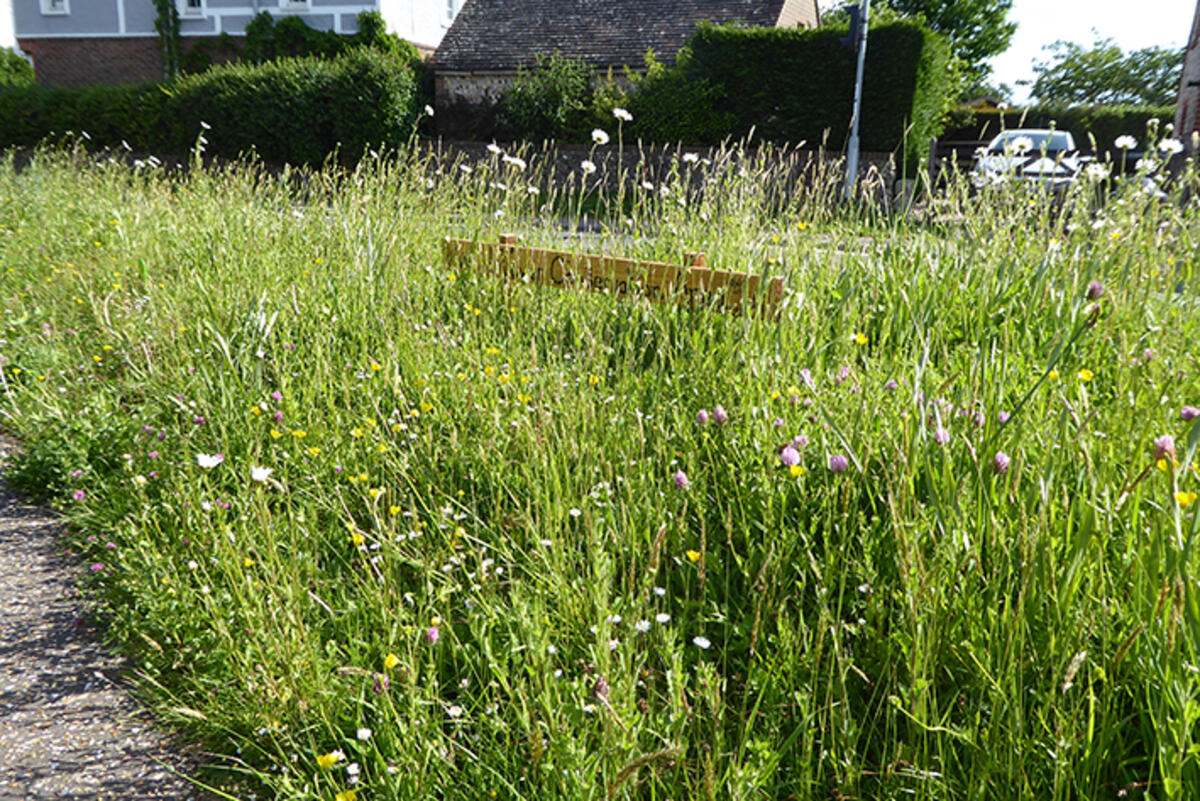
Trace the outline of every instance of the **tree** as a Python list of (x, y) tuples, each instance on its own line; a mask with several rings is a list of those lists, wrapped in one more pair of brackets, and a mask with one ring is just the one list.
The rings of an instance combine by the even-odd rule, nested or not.
[(890, 0), (891, 7), (905, 15), (923, 17), (930, 28), (945, 35), (950, 41), (952, 50), (968, 83), (985, 81), (992, 71), (991, 66), (985, 63), (987, 59), (1007, 51), (1018, 24), (1007, 20), (1013, 0)]
[(1176, 100), (1182, 71), (1183, 49), (1150, 47), (1125, 53), (1112, 39), (1097, 40), (1090, 49), (1076, 43), (1061, 40), (1045, 47), (1053, 54), (1049, 61), (1035, 62), (1031, 94), (1036, 101), (1071, 105), (1098, 104), (1172, 105)]

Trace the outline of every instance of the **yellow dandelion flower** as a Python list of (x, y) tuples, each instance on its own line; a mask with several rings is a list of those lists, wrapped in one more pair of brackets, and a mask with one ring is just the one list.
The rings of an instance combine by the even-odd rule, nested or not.
[(498, 348), (492, 347), (485, 348), (485, 353), (488, 355), (498, 355), (502, 352)]
[(693, 563), (697, 562), (701, 556), (700, 552), (693, 550), (687, 550), (685, 554), (688, 560)]
[(420, 412), (417, 408), (413, 408), (409, 410), (409, 417), (416, 418), (420, 417)]
[(377, 499), (383, 492), (383, 488), (371, 488), (368, 493), (372, 499)]
[(1059, 372), (1055, 369), (1049, 370), (1048, 378), (1053, 381), (1059, 380)]
[(384, 667), (388, 670), (394, 669), (400, 662), (399, 658), (393, 653), (388, 653), (384, 660)]
[(388, 511), (391, 516), (395, 516), (400, 514), (403, 508), (397, 505), (390, 506)]
[(354, 530), (351, 534), (351, 538), (352, 544), (356, 547), (363, 545), (365, 541), (365, 537), (362, 533)]
[(531, 401), (531, 396), (523, 393), (518, 395), (518, 401), (522, 403), (527, 403)]
[(799, 477), (803, 475), (805, 471), (803, 467), (799, 465), (791, 465), (789, 468), (790, 474), (794, 477)]
[(92, 359), (93, 358), (94, 362), (98, 363), (98, 364), (103, 362), (101, 361), (103, 361), (101, 357), (97, 355), (93, 355)]
[(861, 345), (859, 346), (868, 344), (869, 340), (865, 334), (861, 332), (857, 332), (854, 336), (854, 340), (856, 344)]
[(498, 376), (498, 381), (503, 384), (508, 383), (511, 379), (510, 373), (503, 373)]
[(774, 401), (779, 399), (782, 395), (781, 391), (775, 390), (770, 394), (770, 400)]
[(589, 385), (595, 386), (601, 381), (600, 377), (594, 374), (589, 374)]
[(292, 430), (291, 435), (295, 438), (299, 439), (308, 436), (304, 430)]
[(261, 414), (262, 410), (256, 405), (249, 408), (249, 413), (256, 416)]
[(356, 438), (360, 438), (364, 436), (364, 432), (362, 428), (356, 427), (350, 431), (352, 437)]
[(495, 372), (495, 367), (491, 365), (484, 366), (484, 374), (491, 377)]
[(440, 616), (435, 615), (431, 619), (431, 626), (440, 626), (443, 622)]
[(310, 447), (305, 450), (311, 456), (316, 456), (320, 454), (321, 450), (319, 447)]
[(801, 231), (806, 230), (808, 226), (807, 222), (803, 221), (797, 221), (797, 229)]
[(466, 535), (466, 529), (462, 526), (457, 526), (454, 532), (455, 539), (460, 539)]
[(370, 361), (370, 367), (373, 372), (377, 372), (383, 370), (382, 365), (375, 361)]
[(381, 454), (386, 453), (388, 449), (386, 445), (379, 443), (376, 448), (377, 452)]
[(1083, 382), (1087, 382), (1091, 381), (1094, 377), (1094, 373), (1090, 370), (1085, 368), (1080, 370), (1077, 374), (1078, 379)]
[(344, 790), (336, 794), (335, 801), (356, 801), (357, 797), (355, 790), (349, 789), (351, 790)]
[(357, 479), (364, 482), (368, 480), (368, 475), (366, 472), (362, 472), (358, 475)]
[(113, 347), (110, 345), (104, 345), (102, 349), (105, 351), (112, 351)]
[(1198, 495), (1194, 492), (1185, 492), (1181, 491), (1173, 494), (1176, 501), (1181, 507), (1186, 508), (1196, 501)]
[(330, 768), (343, 758), (344, 756), (341, 751), (334, 751), (329, 753), (320, 755), (317, 758), (318, 765), (322, 768), (326, 769)]
[(270, 435), (273, 439), (277, 439), (283, 437), (283, 433), (273, 428), (270, 431)]
[(243, 559), (243, 563), (245, 568), (250, 568), (255, 564), (253, 560), (247, 557)]
[(427, 413), (432, 412), (434, 408), (432, 404), (426, 403), (422, 403), (420, 408), (423, 413)]

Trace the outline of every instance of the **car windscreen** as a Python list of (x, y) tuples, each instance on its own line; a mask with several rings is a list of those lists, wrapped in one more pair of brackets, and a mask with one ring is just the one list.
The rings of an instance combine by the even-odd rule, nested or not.
[(989, 144), (988, 153), (1001, 153), (1008, 149), (1014, 149), (1014, 142), (1023, 139), (1031, 143), (1030, 152), (1061, 152), (1074, 150), (1074, 142), (1068, 133), (1059, 131), (1009, 131), (998, 136)]

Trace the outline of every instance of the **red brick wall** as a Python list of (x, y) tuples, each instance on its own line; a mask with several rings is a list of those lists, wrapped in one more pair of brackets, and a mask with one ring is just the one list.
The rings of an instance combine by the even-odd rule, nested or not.
[(100, 84), (133, 83), (163, 79), (163, 66), (157, 38), (151, 37), (108, 38), (21, 38), (18, 43), (22, 51), (33, 58), (37, 80), (45, 86), (77, 87)]

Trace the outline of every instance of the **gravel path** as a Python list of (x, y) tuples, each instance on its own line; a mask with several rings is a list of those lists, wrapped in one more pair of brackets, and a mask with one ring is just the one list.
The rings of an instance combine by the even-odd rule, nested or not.
[[(145, 712), (122, 687), (123, 662), (98, 645), (97, 633), (82, 623), (82, 606), (71, 577), (80, 567), (62, 556), (62, 545), (55, 540), (61, 526), (49, 511), (23, 503), (0, 479), (0, 801), (21, 801), (52, 798), (97, 801), (120, 801), (124, 799), (159, 799), (175, 801), (210, 798), (164, 765), (186, 771), (186, 763), (166, 735), (154, 728)], [(0, 463), (7, 461), (15, 446), (11, 440), (0, 439)]]

